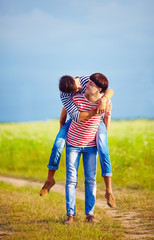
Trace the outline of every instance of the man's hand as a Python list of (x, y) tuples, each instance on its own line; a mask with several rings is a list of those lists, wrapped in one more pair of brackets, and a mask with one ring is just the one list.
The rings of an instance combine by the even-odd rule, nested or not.
[(112, 102), (107, 102), (107, 103), (106, 107), (105, 112), (110, 112), (112, 109)]
[(103, 114), (105, 112), (107, 105), (108, 99), (106, 97), (102, 97), (99, 102), (97, 108), (97, 114)]
[(105, 111), (107, 102), (111, 99), (114, 93), (115, 92), (111, 89), (107, 89), (109, 90), (106, 90), (104, 96), (103, 96), (98, 104), (97, 109), (97, 113), (99, 114), (103, 114)]

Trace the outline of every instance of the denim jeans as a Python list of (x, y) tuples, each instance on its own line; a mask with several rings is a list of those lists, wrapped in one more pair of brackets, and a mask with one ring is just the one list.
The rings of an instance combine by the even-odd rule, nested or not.
[[(108, 138), (106, 128), (104, 123), (102, 122), (100, 122), (97, 132), (96, 137), (97, 148), (99, 155), (101, 165), (102, 175), (103, 176), (112, 176), (112, 173), (110, 160), (108, 142)], [(57, 170), (58, 168), (61, 155), (62, 151), (64, 148), (66, 142), (67, 134), (69, 127), (71, 123), (71, 119), (70, 118), (63, 126), (59, 132), (54, 143), (49, 161), (48, 168), (49, 169)]]
[(81, 153), (83, 157), (84, 174), (85, 178), (85, 215), (89, 214), (93, 215), (94, 213), (94, 208), (96, 196), (96, 179), (97, 151), (97, 147), (75, 147), (67, 143), (66, 146), (66, 203), (67, 215), (72, 214), (72, 215), (76, 215), (76, 206), (75, 202), (76, 196), (76, 191), (78, 175), (78, 170), (80, 159)]
[(96, 135), (96, 139), (97, 149), (99, 154), (100, 162), (101, 166), (102, 176), (106, 176), (111, 177), (112, 175), (111, 165), (109, 152), (108, 139), (106, 128), (105, 124), (102, 122), (100, 122)]
[(72, 120), (70, 118), (62, 127), (57, 135), (56, 139), (54, 143), (50, 157), (49, 162), (47, 167), (49, 168), (47, 169), (53, 170), (57, 170), (58, 168), (61, 155), (62, 152), (64, 148), (66, 142), (67, 134), (68, 130)]

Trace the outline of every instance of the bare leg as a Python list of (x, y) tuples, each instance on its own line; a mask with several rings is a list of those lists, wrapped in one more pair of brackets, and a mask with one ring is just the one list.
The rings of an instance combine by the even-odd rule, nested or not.
[(40, 192), (40, 196), (44, 196), (48, 194), (51, 188), (55, 183), (54, 177), (55, 171), (56, 170), (50, 170), (49, 168), (48, 172), (48, 176), (47, 179), (44, 184)]
[(112, 177), (110, 177), (104, 176), (104, 180), (106, 188), (105, 199), (106, 197), (108, 206), (113, 208), (116, 207), (116, 204), (114, 196), (112, 193)]
[(112, 193), (112, 177), (104, 176), (104, 180), (106, 188), (106, 193)]
[(57, 170), (50, 170), (49, 168), (48, 173), (47, 181), (52, 181), (54, 177), (55, 171)]

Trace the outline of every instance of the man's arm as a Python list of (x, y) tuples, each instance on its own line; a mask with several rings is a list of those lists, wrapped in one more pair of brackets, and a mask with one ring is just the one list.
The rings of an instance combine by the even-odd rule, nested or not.
[[(94, 110), (89, 111), (85, 112), (79, 112), (78, 108), (77, 107), (73, 101), (72, 98), (73, 97), (72, 94), (66, 93), (64, 93), (60, 92), (60, 97), (63, 105), (67, 111), (68, 115), (69, 113), (70, 118), (76, 122), (91, 118), (93, 116), (96, 114), (96, 109)], [(85, 88), (86, 84), (88, 83), (89, 79), (90, 76), (87, 75), (80, 77), (83, 88)]]
[(108, 135), (110, 126), (111, 120), (111, 114), (110, 116), (107, 112), (104, 117), (104, 123), (106, 127), (107, 133)]
[(103, 114), (105, 111), (107, 103), (112, 97), (114, 93), (115, 92), (111, 89), (107, 90), (106, 89), (105, 93), (99, 102), (97, 108), (97, 113), (99, 114)]
[(64, 124), (65, 124), (67, 116), (67, 110), (63, 107), (61, 111), (60, 120), (60, 130), (61, 128)]
[(112, 101), (108, 102), (105, 112), (104, 119), (104, 123), (106, 127), (107, 131), (108, 134), (109, 132), (110, 125), (111, 121), (111, 114), (112, 106), (112, 102), (110, 102)]
[[(61, 93), (61, 100), (65, 109), (69, 115), (71, 119), (75, 121), (76, 122), (81, 121), (87, 119), (89, 119), (96, 114), (100, 114), (101, 113), (97, 113), (97, 109), (92, 110), (84, 112), (80, 112), (75, 104), (72, 99), (72, 96), (68, 95), (70, 94), (65, 94)], [(108, 100), (107, 98), (108, 97), (109, 97), (110, 99), (113, 94), (112, 91), (114, 90), (107, 90), (107, 92), (105, 92), (105, 93), (103, 97), (104, 97), (104, 101), (103, 98), (99, 101), (103, 101), (103, 103), (105, 102), (105, 105), (104, 105), (105, 109), (106, 109)], [(106, 112), (106, 110), (103, 111), (104, 112)], [(105, 97), (104, 96), (107, 96), (107, 97)], [(100, 105), (100, 102), (99, 103)]]
[[(106, 104), (107, 106), (107, 101), (112, 97), (114, 92), (113, 91), (112, 89), (108, 89), (110, 90), (106, 90), (104, 95), (100, 101), (97, 108), (97, 112), (96, 111), (96, 110), (91, 111), (87, 112), (79, 112), (78, 108), (77, 108), (72, 99), (72, 95), (71, 94), (63, 93), (61, 91), (60, 96), (61, 100), (63, 105), (67, 111), (68, 115), (69, 113), (70, 118), (76, 122), (86, 119), (88, 119), (95, 115), (97, 113), (97, 114), (101, 114), (105, 112)], [(84, 76), (86, 77), (82, 77), (82, 85), (85, 86), (89, 80), (89, 76)]]
[(95, 110), (91, 110), (86, 112), (79, 112), (79, 121), (86, 120), (84, 119), (89, 119), (97, 113), (97, 109), (93, 109)]
[(89, 111), (85, 112), (79, 112), (78, 108), (77, 107), (74, 102), (73, 103), (72, 96), (69, 94), (61, 93), (60, 97), (64, 107), (65, 107), (65, 108), (71, 119), (75, 121), (76, 122), (91, 118), (93, 116), (96, 114), (96, 109), (94, 110)]
[[(84, 112), (80, 112), (79, 115), (79, 121), (80, 121), (91, 118), (93, 116), (96, 114), (97, 114), (97, 108), (95, 109), (90, 111)], [(112, 102), (107, 101), (106, 105), (105, 106), (105, 113), (107, 113), (111, 111), (112, 109)]]

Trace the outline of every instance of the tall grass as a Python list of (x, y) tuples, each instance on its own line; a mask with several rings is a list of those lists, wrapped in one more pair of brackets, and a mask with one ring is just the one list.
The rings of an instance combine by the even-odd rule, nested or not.
[[(24, 123), (10, 123), (0, 124), (0, 174), (34, 179), (43, 181), (47, 175), (47, 166), (54, 140), (59, 129), (59, 124), (57, 120), (53, 121)], [(113, 177), (113, 183), (117, 186), (123, 186), (131, 188), (136, 188), (152, 190), (153, 188), (153, 174), (154, 170), (153, 165), (153, 147), (152, 142), (154, 134), (154, 120), (147, 120), (143, 119), (141, 120), (119, 121), (112, 121), (109, 136), (109, 146), (112, 165)], [(56, 173), (56, 178), (57, 182), (65, 182), (65, 151), (63, 151), (60, 164), (59, 169)], [(102, 181), (100, 165), (98, 159), (98, 171), (97, 178), (98, 186)], [(83, 182), (84, 177), (82, 164), (81, 162), (79, 170), (79, 182)]]

